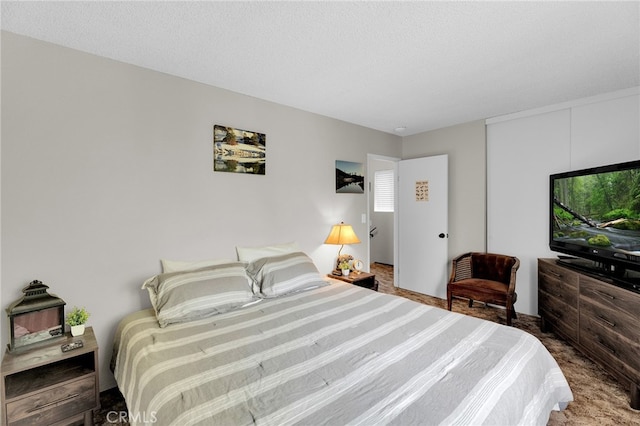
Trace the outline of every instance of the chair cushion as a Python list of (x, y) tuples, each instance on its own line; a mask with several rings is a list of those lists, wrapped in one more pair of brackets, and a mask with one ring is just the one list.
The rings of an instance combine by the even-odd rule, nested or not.
[(498, 281), (491, 280), (479, 278), (470, 278), (462, 280), (451, 283), (452, 286), (459, 288), (465, 288), (476, 289), (480, 288), (490, 292), (506, 293), (508, 289), (508, 285)]
[(454, 296), (459, 296), (489, 303), (506, 303), (508, 286), (506, 284), (496, 281), (477, 278), (470, 278), (450, 283), (449, 284), (449, 289)]

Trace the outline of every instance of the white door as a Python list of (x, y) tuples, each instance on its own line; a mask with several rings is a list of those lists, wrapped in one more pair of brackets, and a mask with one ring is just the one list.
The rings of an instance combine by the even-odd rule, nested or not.
[(401, 288), (445, 299), (448, 275), (448, 155), (430, 157), (403, 160), (398, 163), (398, 215), (397, 219), (398, 237), (398, 266), (395, 270), (397, 277), (397, 284)]

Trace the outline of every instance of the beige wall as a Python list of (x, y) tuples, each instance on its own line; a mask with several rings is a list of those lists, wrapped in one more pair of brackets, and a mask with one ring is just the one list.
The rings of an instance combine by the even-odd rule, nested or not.
[(468, 251), (485, 251), (486, 243), (486, 137), (484, 120), (481, 120), (436, 130), (403, 138), (402, 145), (402, 159), (448, 154), (449, 161), (449, 210), (448, 214), (449, 232), (449, 259)]
[[(149, 306), (147, 295), (139, 287), (146, 278), (160, 272), (160, 259), (190, 260), (214, 258), (235, 258), (235, 245), (261, 245), (295, 240), (312, 257), (323, 273), (331, 269), (338, 247), (323, 244), (331, 225), (341, 221), (350, 222), (361, 239), (368, 237), (368, 225), (360, 222), (367, 209), (365, 194), (335, 194), (335, 159), (366, 163), (368, 153), (399, 157), (402, 149), (399, 137), (126, 64), (4, 32), (2, 36), (1, 293), (3, 307), (21, 296), (21, 289), (34, 279), (40, 279), (70, 306), (85, 306), (92, 314), (89, 322), (94, 328), (100, 344), (102, 390), (115, 385), (108, 366), (115, 327), (123, 315)], [(267, 133), (267, 163), (265, 176), (212, 172), (212, 131), (214, 123)], [(353, 255), (366, 260), (366, 244), (349, 247)], [(4, 315), (0, 329), (3, 345), (7, 343), (8, 321)]]

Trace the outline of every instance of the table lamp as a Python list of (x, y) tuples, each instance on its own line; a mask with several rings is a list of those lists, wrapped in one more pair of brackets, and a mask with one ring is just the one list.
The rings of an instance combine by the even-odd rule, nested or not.
[(335, 268), (333, 274), (341, 275), (338, 265), (340, 264), (341, 259), (341, 251), (346, 244), (357, 244), (361, 242), (355, 233), (351, 225), (345, 224), (342, 221), (340, 224), (334, 225), (324, 243), (326, 244), (341, 245), (341, 246), (338, 252), (338, 256)]

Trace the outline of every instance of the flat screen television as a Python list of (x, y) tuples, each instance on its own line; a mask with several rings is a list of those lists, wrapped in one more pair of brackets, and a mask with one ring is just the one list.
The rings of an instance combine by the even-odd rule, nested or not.
[(640, 271), (640, 160), (555, 174), (550, 175), (550, 201), (549, 244), (550, 250), (571, 256), (560, 256), (560, 260), (569, 265), (612, 277), (624, 283), (631, 283), (633, 287), (640, 283), (638, 271)]

